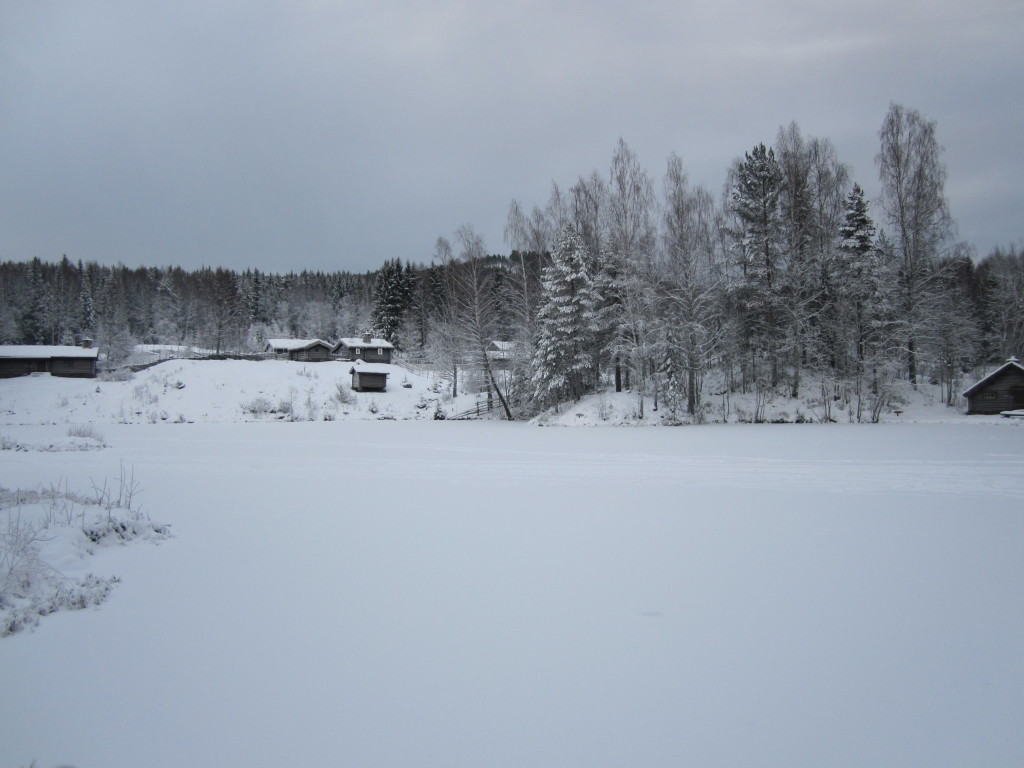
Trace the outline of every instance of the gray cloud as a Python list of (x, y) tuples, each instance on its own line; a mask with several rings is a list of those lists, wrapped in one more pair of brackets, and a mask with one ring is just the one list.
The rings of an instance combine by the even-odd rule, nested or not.
[(386, 258), (429, 259), (435, 238), (469, 222), (483, 233), (491, 251), (506, 251), (501, 232), (513, 196), (528, 206), (546, 199), (552, 179), (565, 186), (596, 169), (604, 173), (616, 141), (622, 135), (652, 174), (659, 177), (669, 152), (681, 154), (693, 180), (718, 192), (731, 160), (794, 119), (806, 134), (830, 138), (870, 195), (876, 194), (877, 131), (890, 101), (900, 102), (937, 121), (949, 171), (947, 190), (962, 236), (980, 250), (1022, 241), (1019, 136), (1024, 135), (1020, 97), (1024, 9), (1011, 2), (867, 2), (839, 9), (825, 2), (592, 2), (476, 4), (467, 1), (350, 3), (309, 0), (301, 2), (38, 2), (6, 6), (0, 42), (0, 259), (72, 257), (130, 264), (210, 264), (267, 269), (374, 269)]

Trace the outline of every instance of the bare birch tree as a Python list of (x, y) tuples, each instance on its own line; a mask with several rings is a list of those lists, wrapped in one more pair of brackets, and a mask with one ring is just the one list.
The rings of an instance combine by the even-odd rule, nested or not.
[(917, 385), (920, 338), (927, 332), (929, 307), (935, 295), (931, 285), (936, 261), (941, 255), (953, 228), (944, 191), (946, 171), (940, 159), (941, 148), (936, 140), (936, 122), (925, 119), (919, 112), (892, 103), (880, 130), (880, 151), (877, 157), (882, 188), (882, 203), (900, 259), (899, 283), (908, 377), (913, 387)]
[(710, 366), (723, 341), (724, 325), (721, 318), (723, 283), (716, 232), (720, 224), (711, 194), (703, 188), (690, 186), (681, 158), (674, 154), (669, 157), (664, 183), (663, 229), (661, 258), (658, 271), (661, 276), (660, 294), (666, 328), (664, 363), (669, 381), (666, 389), (670, 402), (677, 388), (681, 388), (685, 396), (687, 413), (699, 419), (703, 376)]

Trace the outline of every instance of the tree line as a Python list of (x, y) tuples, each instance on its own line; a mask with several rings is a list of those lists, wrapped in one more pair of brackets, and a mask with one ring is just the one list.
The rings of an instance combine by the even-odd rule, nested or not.
[(372, 302), (375, 274), (305, 272), (277, 275), (253, 269), (237, 272), (228, 269), (132, 268), (70, 261), (66, 256), (54, 264), (36, 258), (24, 263), (0, 263), (0, 343), (47, 344), (77, 344), (87, 337), (102, 349), (109, 364), (118, 365), (138, 343), (197, 347), (217, 353), (261, 351), (269, 337), (334, 338), (366, 324)]
[(89, 334), (116, 359), (136, 343), (194, 344), (214, 350), (259, 350), (271, 336), (333, 339), (367, 330), (394, 343), (408, 358), (447, 372), (455, 387), (460, 371), (471, 371), (508, 419), (524, 416), (607, 386), (634, 391), (641, 418), (646, 407), (665, 408), (680, 419), (701, 420), (709, 394), (756, 393), (760, 402), (775, 395), (820, 397), (824, 409), (841, 400), (858, 419), (874, 419), (897, 383), (941, 382), (949, 405), (954, 403), (967, 374), (1024, 350), (1024, 255), (1013, 246), (976, 260), (969, 246), (957, 241), (945, 191), (945, 173), (934, 123), (915, 110), (892, 104), (878, 132), (880, 199), (870, 202), (828, 139), (804, 136), (797, 124), (781, 127), (772, 145), (757, 144), (732, 163), (720, 196), (690, 182), (682, 158), (672, 154), (659, 181), (646, 171), (625, 141), (619, 140), (606, 173), (592, 171), (564, 190), (554, 182), (547, 203), (527, 207), (513, 199), (504, 234), (511, 254), (489, 254), (481, 236), (468, 224), (437, 241), (429, 264), (387, 260), (375, 274), (307, 273), (281, 275), (223, 270), (139, 269), (38, 261), (0, 264), (0, 338), (8, 342), (61, 344)]

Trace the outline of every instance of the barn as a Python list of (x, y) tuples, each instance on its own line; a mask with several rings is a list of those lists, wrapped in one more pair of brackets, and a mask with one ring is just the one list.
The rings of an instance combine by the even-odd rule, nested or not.
[(1006, 363), (979, 381), (963, 393), (968, 402), (967, 414), (997, 414), (1007, 411), (1024, 409), (1024, 368), (1016, 357), (1011, 357)]
[(265, 354), (271, 354), (280, 358), (285, 358), (289, 360), (305, 362), (320, 362), (330, 360), (332, 348), (329, 343), (320, 339), (269, 339), (264, 349)]
[(375, 391), (382, 392), (386, 390), (387, 378), (390, 373), (390, 365), (358, 362), (349, 369), (352, 376), (351, 388), (358, 392)]
[(361, 360), (368, 363), (384, 363), (389, 365), (392, 361), (393, 345), (384, 339), (374, 338), (369, 334), (365, 334), (360, 338), (341, 338), (334, 346), (332, 353), (341, 360), (354, 361)]
[(90, 342), (83, 342), (83, 346), (27, 345), (0, 345), (0, 378), (9, 378), (39, 373), (48, 373), (53, 376), (85, 378), (95, 378), (97, 371), (98, 349), (92, 347)]

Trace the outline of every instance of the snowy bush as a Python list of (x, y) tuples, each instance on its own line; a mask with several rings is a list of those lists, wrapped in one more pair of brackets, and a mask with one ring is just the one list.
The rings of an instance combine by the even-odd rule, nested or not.
[(100, 381), (107, 382), (123, 382), (131, 380), (134, 376), (134, 372), (129, 368), (115, 368), (106, 370), (100, 372), (97, 377)]
[(260, 396), (242, 404), (242, 411), (258, 418), (262, 417), (273, 411), (273, 405), (267, 398)]
[(158, 402), (159, 396), (151, 391), (149, 383), (136, 385), (133, 389), (134, 398), (144, 405), (151, 405)]
[(103, 435), (91, 424), (76, 424), (69, 427), (67, 433), (68, 437), (74, 437), (94, 440), (101, 444), (106, 444)]
[(296, 421), (296, 414), (295, 399), (297, 392), (294, 387), (289, 387), (287, 398), (280, 399), (277, 405), (276, 410), (278, 417), (289, 421)]
[(315, 395), (315, 391), (312, 387), (307, 390), (304, 402), (306, 419), (308, 421), (314, 421), (318, 420), (320, 409), (320, 405), (317, 401)]
[(333, 397), (340, 404), (344, 405), (352, 403), (354, 397), (352, 393), (350, 385), (344, 380), (336, 380), (335, 385), (336, 391)]
[(280, 399), (273, 411), (279, 418), (283, 418), (289, 420), (294, 420), (294, 407), (292, 399)]
[(124, 543), (139, 538), (158, 540), (170, 536), (168, 527), (151, 521), (135, 503), (141, 490), (132, 473), (122, 466), (119, 476), (112, 482), (94, 483), (90, 494), (77, 493), (59, 485), (40, 490), (0, 490), (0, 638), (34, 626), (41, 617), (59, 610), (84, 608), (102, 603), (118, 580), (116, 576), (98, 577), (90, 573), (79, 577), (67, 576), (52, 566), (50, 560), (62, 561), (75, 551), (81, 556), (94, 554), (96, 547)]
[(32, 582), (46, 569), (39, 557), (39, 544), (46, 539), (42, 532), (33, 524), (27, 520), (23, 520), (19, 509), (15, 514), (8, 514), (4, 528), (0, 532), (0, 606), (4, 605), (8, 595), (19, 595), (29, 588)]

